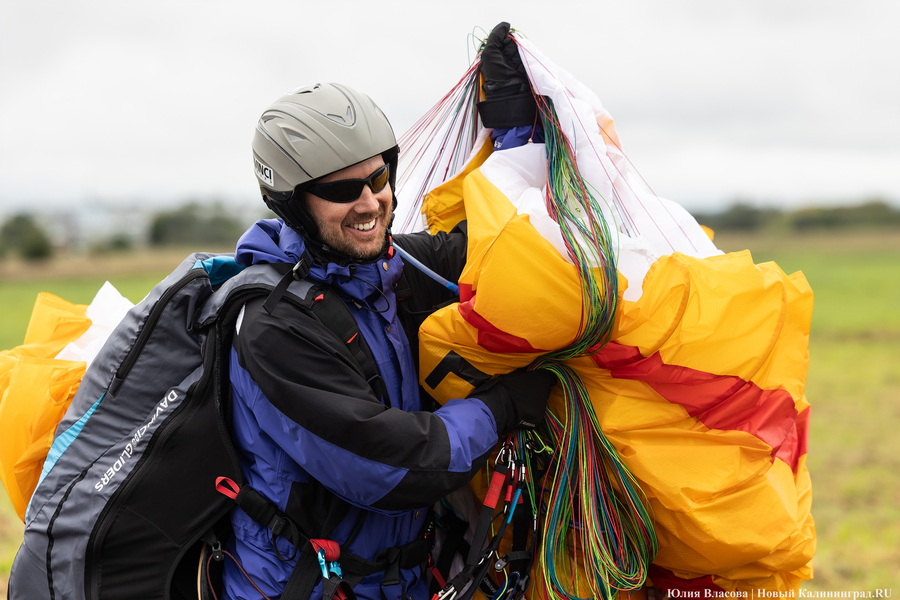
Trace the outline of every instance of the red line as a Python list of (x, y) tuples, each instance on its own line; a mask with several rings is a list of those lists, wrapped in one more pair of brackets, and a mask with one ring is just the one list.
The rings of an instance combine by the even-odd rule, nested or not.
[[(668, 238), (663, 230), (652, 216), (652, 212), (646, 207), (637, 192), (632, 186), (623, 173), (610, 157), (610, 161), (623, 182), (637, 202), (649, 217), (651, 222), (656, 226), (660, 234), (673, 251), (675, 251), (675, 246)], [(612, 177), (600, 158), (600, 152), (595, 147), (588, 134), (588, 142), (599, 162), (611, 186), (615, 191), (615, 179)], [(567, 94), (566, 99), (570, 96), (574, 97), (571, 91), (563, 85), (561, 81), (532, 53), (525, 49), (528, 54), (536, 63), (540, 65), (564, 87)], [(697, 250), (688, 236), (679, 223), (672, 216), (668, 208), (663, 205), (663, 208), (676, 223), (687, 241)], [(629, 164), (634, 168), (633, 164), (619, 145), (613, 140), (611, 136), (607, 136)], [(651, 194), (659, 198), (639, 172), (637, 173)], [(624, 203), (621, 207), (632, 221), (634, 224), (634, 220)], [(531, 74), (530, 66), (526, 63), (526, 68), (529, 73), (529, 80), (533, 82), (534, 78)], [(579, 121), (582, 130), (587, 136), (588, 132), (585, 128), (584, 124)], [(521, 44), (516, 40), (518, 48), (522, 49)], [(566, 137), (564, 131), (562, 136)], [(608, 152), (603, 153), (608, 156)]]

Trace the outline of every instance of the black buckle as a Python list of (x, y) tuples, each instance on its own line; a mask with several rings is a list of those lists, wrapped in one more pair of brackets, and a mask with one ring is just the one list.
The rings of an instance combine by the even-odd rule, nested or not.
[(222, 548), (221, 542), (217, 540), (214, 543), (211, 548), (212, 552), (212, 559), (217, 562), (221, 562), (224, 558), (224, 554)]
[[(274, 516), (269, 525), (272, 545), (276, 555), (281, 562), (288, 562), (292, 560), (297, 556), (298, 550), (298, 531), (296, 525), (289, 519), (284, 517)], [(285, 537), (293, 546), (293, 551), (289, 557), (285, 559), (277, 547), (277, 538), (280, 536)], [(287, 527), (289, 530), (289, 536), (284, 536), (283, 533)]]
[(297, 281), (305, 279), (309, 272), (311, 267), (311, 260), (308, 253), (305, 250), (299, 261), (294, 266), (292, 269), (293, 278)]
[(351, 586), (344, 580), (336, 575), (332, 575), (329, 579), (323, 579), (323, 596), (324, 600), (356, 600), (357, 597)]

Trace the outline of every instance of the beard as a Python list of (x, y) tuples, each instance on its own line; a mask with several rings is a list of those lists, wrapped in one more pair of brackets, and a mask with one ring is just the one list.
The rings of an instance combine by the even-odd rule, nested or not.
[[(311, 215), (313, 221), (316, 225), (318, 240), (332, 250), (358, 261), (374, 260), (382, 254), (387, 241), (388, 229), (392, 216), (392, 206), (386, 210), (382, 207), (378, 212), (356, 215), (338, 225), (331, 223), (325, 223), (315, 216)], [(380, 231), (369, 240), (362, 241), (353, 237), (345, 231), (346, 226), (356, 223), (365, 223), (378, 218), (376, 228)], [(311, 213), (307, 209), (307, 214)]]

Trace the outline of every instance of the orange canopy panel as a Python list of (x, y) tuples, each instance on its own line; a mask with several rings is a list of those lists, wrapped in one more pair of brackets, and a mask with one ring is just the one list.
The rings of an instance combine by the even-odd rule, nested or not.
[[(611, 342), (596, 354), (568, 361), (584, 381), (603, 431), (648, 496), (660, 545), (649, 579), (664, 589), (696, 578), (725, 591), (794, 589), (812, 576), (811, 561), (815, 548), (815, 529), (810, 513), (811, 489), (806, 464), (809, 405), (804, 396), (813, 295), (802, 273), (787, 275), (774, 263), (754, 264), (749, 252), (671, 252), (654, 258), (635, 291), (620, 270), (619, 300)], [(529, 189), (540, 191), (546, 180), (522, 181), (521, 173), (547, 173), (539, 145), (492, 153), (490, 143), (484, 143), (464, 171), (427, 195), (423, 210), (433, 232), (449, 229), (463, 218), (469, 221), (468, 261), (460, 280), (460, 301), (433, 314), (420, 329), (420, 382), (440, 402), (468, 395), (474, 386), (439, 364), (451, 351), (478, 370), (493, 375), (528, 365), (544, 353), (570, 345), (580, 330), (582, 287), (575, 267), (534, 223), (543, 217), (523, 200)], [(560, 419), (564, 418), (562, 394), (555, 389), (548, 404)], [(482, 474), (471, 485), (482, 499), (487, 480)], [(696, 239), (710, 237), (696, 223)], [(620, 257), (631, 247), (626, 239), (620, 245)]]
[(39, 478), (44, 460), (51, 445), (56, 428), (69, 405), (85, 372), (85, 362), (54, 359), (69, 343), (74, 341), (88, 330), (92, 322), (86, 315), (87, 306), (73, 304), (48, 293), (40, 293), (37, 298), (23, 345), (0, 353), (0, 459), (0, 478), (20, 519), (25, 520), (25, 510)]

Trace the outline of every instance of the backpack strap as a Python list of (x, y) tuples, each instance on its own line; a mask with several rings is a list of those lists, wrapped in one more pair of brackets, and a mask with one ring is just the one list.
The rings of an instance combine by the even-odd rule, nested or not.
[[(321, 574), (323, 583), (323, 600), (355, 599), (352, 589), (365, 577), (384, 570), (382, 588), (401, 584), (400, 569), (410, 569), (425, 563), (430, 555), (433, 544), (431, 523), (430, 518), (424, 535), (403, 546), (383, 548), (371, 561), (343, 551), (335, 544), (327, 540), (311, 540), (301, 548), (297, 562), (279, 600), (308, 600)], [(338, 548), (339, 564), (338, 569), (327, 572), (316, 550), (316, 546), (324, 542), (332, 544)], [(406, 598), (405, 588), (400, 597)]]
[(263, 306), (270, 315), (293, 281), (302, 281), (308, 274), (312, 264), (312, 260), (305, 250), (300, 259), (296, 264), (292, 266), (288, 263), (271, 263), (272, 267), (278, 272), (282, 273), (282, 278), (267, 298)]
[[(360, 367), (366, 380), (376, 396), (390, 406), (390, 398), (385, 384), (378, 371), (376, 363), (370, 347), (359, 333), (359, 326), (350, 310), (334, 290), (322, 282), (314, 284), (321, 291), (311, 301), (308, 297), (302, 301), (303, 306), (309, 308), (324, 325), (346, 344), (354, 359)], [(263, 308), (270, 314), (289, 291), (290, 285), (295, 281), (303, 281), (308, 274), (312, 263), (309, 254), (305, 252), (294, 266), (289, 263), (270, 263), (272, 268), (283, 275), (264, 303)]]
[(323, 292), (313, 298), (312, 310), (322, 323), (347, 345), (350, 352), (362, 370), (365, 378), (375, 393), (376, 397), (382, 398), (386, 405), (390, 406), (390, 400), (386, 386), (378, 371), (371, 349), (360, 333), (358, 324), (349, 309), (340, 297), (330, 288), (325, 287)]

